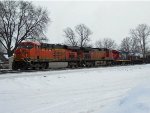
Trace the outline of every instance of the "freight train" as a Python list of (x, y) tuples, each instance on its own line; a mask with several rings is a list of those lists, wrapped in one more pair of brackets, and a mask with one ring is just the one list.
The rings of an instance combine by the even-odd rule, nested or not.
[(40, 42), (25, 41), (27, 42), (21, 42), (18, 46), (14, 53), (14, 59), (12, 65), (12, 69), (15, 70), (22, 69), (20, 70), (33, 69), (39, 69), (58, 68), (63, 68), (67, 67), (69, 68), (86, 67), (105, 66), (110, 65), (114, 65), (121, 64), (119, 65), (127, 64), (138, 63), (142, 63), (142, 60), (136, 58), (136, 59), (132, 56), (127, 55), (122, 52), (116, 50), (112, 50), (104, 48), (95, 48), (85, 47), (71, 46), (56, 44), (38, 43)]

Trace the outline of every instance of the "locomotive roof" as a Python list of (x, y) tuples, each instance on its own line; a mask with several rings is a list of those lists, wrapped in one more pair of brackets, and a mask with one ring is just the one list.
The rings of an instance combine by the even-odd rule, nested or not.
[(81, 48), (77, 46), (70, 46), (58, 44), (53, 44), (41, 43), (41, 46), (45, 48), (50, 48), (63, 49), (72, 49), (77, 50)]
[(97, 51), (106, 51), (111, 49), (103, 48), (92, 48), (92, 50)]
[(32, 44), (40, 46), (41, 44), (40, 43), (36, 41), (37, 42), (30, 41), (27, 41), (19, 43), (22, 44)]
[(97, 48), (85, 47), (71, 46), (64, 45), (60, 44), (54, 44), (42, 43), (30, 41), (25, 41), (27, 42), (20, 42), (23, 43), (27, 43), (34, 44), (40, 46), (44, 48), (48, 48), (53, 49), (51, 48), (60, 49), (64, 49), (77, 50), (82, 50), (86, 52), (93, 50), (96, 51), (106, 51), (110, 49), (104, 48)]
[(90, 47), (81, 47), (80, 49), (86, 52), (91, 51), (93, 49)]
[(66, 48), (70, 49), (79, 50), (81, 48), (77, 46), (69, 46)]
[(112, 50), (112, 52), (116, 52), (119, 53), (119, 51), (117, 50)]

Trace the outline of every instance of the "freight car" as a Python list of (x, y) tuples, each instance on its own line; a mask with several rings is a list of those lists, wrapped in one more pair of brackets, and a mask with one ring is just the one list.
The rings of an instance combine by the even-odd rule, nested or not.
[[(74, 47), (65, 45), (55, 44), (51, 44), (35, 42), (21, 42), (16, 50), (15, 49), (14, 55), (14, 59), (12, 64), (12, 68), (13, 70), (22, 69), (43, 69), (54, 68), (58, 68), (71, 67), (69, 68), (76, 67), (85, 67), (83, 66), (89, 67), (105, 65), (121, 64), (127, 61), (127, 60), (124, 59), (120, 59), (120, 52), (119, 52), (116, 50), (112, 50), (104, 48), (88, 48), (90, 47), (83, 48), (82, 46), (82, 48), (75, 46)], [(131, 62), (131, 60), (129, 60), (128, 61), (129, 64), (129, 61)]]

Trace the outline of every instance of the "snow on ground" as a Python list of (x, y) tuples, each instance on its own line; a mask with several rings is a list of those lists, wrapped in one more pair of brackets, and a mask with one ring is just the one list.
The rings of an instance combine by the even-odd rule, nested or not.
[[(145, 83), (141, 84), (129, 92), (125, 98), (121, 99), (120, 100), (113, 103), (112, 103), (104, 109), (103, 109), (102, 113), (150, 113), (150, 87), (149, 83)], [(98, 111), (94, 113), (99, 113)]]
[(0, 113), (150, 113), (150, 85), (148, 84), (150, 81), (150, 64), (146, 65), (125, 66), (113, 67), (105, 67), (85, 69), (67, 70), (54, 71), (40, 72), (33, 72), (13, 74), (0, 74)]

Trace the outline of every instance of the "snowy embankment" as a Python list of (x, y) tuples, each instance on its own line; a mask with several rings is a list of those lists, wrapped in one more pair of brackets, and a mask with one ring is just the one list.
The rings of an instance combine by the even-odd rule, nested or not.
[(138, 65), (134, 66), (128, 66), (112, 67), (94, 68), (88, 69), (66, 70), (56, 71), (27, 73), (9, 74), (0, 75), (0, 113), (150, 113), (150, 85), (148, 84), (150, 81), (150, 65)]

